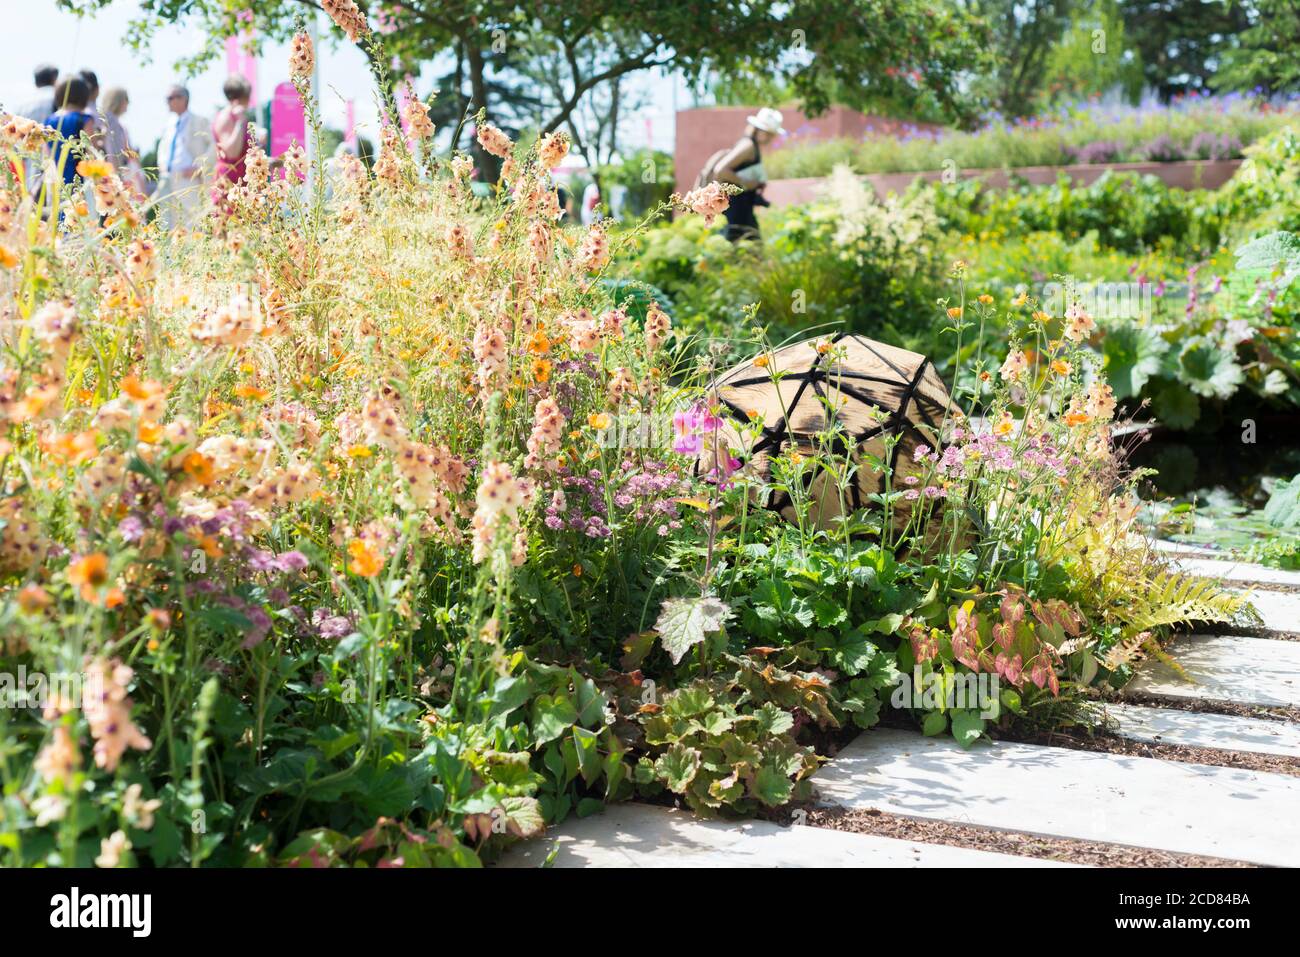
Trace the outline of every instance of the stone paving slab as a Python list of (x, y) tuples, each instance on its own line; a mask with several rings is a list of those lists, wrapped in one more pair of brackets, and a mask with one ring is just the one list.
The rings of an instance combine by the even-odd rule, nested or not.
[(1175, 555), (1181, 555), (1191, 557), (1201, 557), (1213, 560), (1220, 560), (1226, 557), (1225, 553), (1220, 549), (1192, 543), (1171, 541), (1163, 539), (1151, 539), (1152, 545), (1156, 550)]
[(1296, 757), (1300, 757), (1300, 724), (1291, 722), (1112, 703), (1106, 706), (1107, 712), (1118, 721), (1117, 734), (1136, 741)]
[(1248, 599), (1262, 617), (1262, 627), (1271, 631), (1293, 633), (1300, 633), (1300, 593), (1292, 594), (1284, 592), (1263, 590), (1256, 590), (1249, 593)]
[(711, 867), (1015, 867), (1076, 866), (1053, 861), (797, 825), (785, 828), (767, 821), (708, 821), (695, 818), (690, 812), (628, 802), (609, 806), (601, 813), (583, 819), (571, 818), (538, 839), (518, 844), (507, 853), (497, 867), (540, 867), (557, 840), (560, 846), (553, 867), (635, 867), (642, 868)]
[(950, 738), (926, 738), (915, 732), (876, 728), (858, 737), (812, 778), (825, 803), (849, 807), (869, 807), (909, 816), (1284, 866), (1300, 866), (1300, 779), (1282, 775), (1001, 741), (964, 750)]
[(1168, 666), (1154, 660), (1145, 661), (1124, 690), (1170, 697), (1225, 701), (1251, 705), (1286, 707), (1300, 705), (1300, 642), (1228, 635), (1194, 635), (1176, 638), (1168, 648), (1170, 654), (1195, 681), (1189, 684)]
[(1184, 571), (1234, 584), (1262, 584), (1291, 587), (1300, 589), (1300, 572), (1291, 571), (1255, 564), (1195, 557), (1178, 557), (1175, 562), (1176, 566)]

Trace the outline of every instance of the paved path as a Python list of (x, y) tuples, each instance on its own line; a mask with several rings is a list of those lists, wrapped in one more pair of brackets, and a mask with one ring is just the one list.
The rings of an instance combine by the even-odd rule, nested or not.
[(1289, 707), (1300, 704), (1300, 642), (1228, 635), (1193, 635), (1176, 639), (1168, 648), (1175, 661), (1194, 680), (1190, 683), (1167, 665), (1154, 661), (1148, 661), (1125, 688), (1126, 692), (1152, 694), (1167, 698), (1218, 701), (1249, 705)]
[[(822, 803), (990, 828), (1223, 858), (1265, 865), (1300, 866), (1300, 776), (1012, 742), (981, 743), (965, 751), (950, 738), (926, 738), (917, 732), (877, 728), (860, 735), (813, 777)], [(684, 811), (626, 803), (584, 820), (570, 819), (543, 839), (514, 846), (500, 866), (540, 866), (554, 848), (554, 867), (854, 866), (879, 867), (972, 866), (1065, 866), (1052, 861), (805, 826), (782, 827), (765, 821), (701, 821)], [(1181, 567), (1251, 591), (1265, 627), (1254, 635), (1192, 635), (1175, 640), (1170, 652), (1195, 681), (1189, 683), (1160, 662), (1146, 661), (1126, 690), (1178, 702), (1300, 707), (1300, 642), (1271, 636), (1300, 633), (1300, 590), (1300, 573), (1216, 560), (1186, 551), (1175, 559)], [(1106, 706), (1121, 735), (1137, 740), (1300, 759), (1300, 723), (1121, 703)]]
[(783, 827), (766, 821), (704, 821), (682, 810), (639, 804), (613, 805), (598, 815), (565, 823), (550, 840), (528, 842), (515, 846), (500, 866), (515, 867), (540, 866), (555, 845), (559, 847), (551, 867), (985, 867), (1072, 866), (1053, 861), (1031, 860), (1015, 856), (802, 826)]
[(1118, 733), (1122, 736), (1146, 742), (1267, 754), (1300, 758), (1300, 724), (1281, 720), (1271, 720), (1124, 704), (1109, 704), (1105, 710), (1118, 721)]

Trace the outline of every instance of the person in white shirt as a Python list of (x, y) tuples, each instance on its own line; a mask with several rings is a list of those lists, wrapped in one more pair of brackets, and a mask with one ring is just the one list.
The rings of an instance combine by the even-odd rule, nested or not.
[[(54, 91), (59, 75), (58, 67), (48, 64), (41, 64), (34, 69), (34, 80), (37, 91), (36, 97), (24, 104), (17, 110), (17, 114), (42, 124), (58, 109), (54, 102)], [(30, 185), (34, 183), (40, 163), (30, 159), (24, 162), (24, 172), (25, 182)]]
[(169, 90), (167, 100), (172, 116), (158, 147), (159, 182), (157, 192), (160, 219), (165, 229), (189, 226), (202, 205), (205, 193), (204, 184), (206, 175), (212, 164), (212, 143), (208, 122), (189, 111), (189, 94), (185, 87), (177, 85)]
[(39, 123), (43, 123), (58, 108), (54, 102), (54, 88), (58, 78), (58, 68), (48, 64), (42, 64), (34, 69), (34, 78), (37, 94), (34, 99), (26, 103), (17, 110), (18, 114)]

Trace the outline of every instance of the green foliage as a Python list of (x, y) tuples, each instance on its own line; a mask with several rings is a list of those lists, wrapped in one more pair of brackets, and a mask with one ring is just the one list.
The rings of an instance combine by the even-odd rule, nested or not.
[(806, 779), (818, 765), (812, 748), (798, 745), (793, 736), (794, 716), (771, 701), (755, 702), (746, 695), (738, 695), (736, 681), (698, 681), (665, 695), (661, 706), (642, 722), (642, 732), (650, 753), (640, 758), (631, 774), (641, 791), (652, 795), (662, 788), (682, 797), (695, 812), (710, 817), (724, 810), (733, 813), (750, 813), (762, 807), (772, 808), (812, 795)]
[(622, 155), (618, 164), (600, 166), (596, 171), (602, 183), (608, 186), (621, 186), (626, 188), (626, 215), (637, 217), (644, 216), (668, 200), (674, 188), (674, 176), (673, 157), (664, 151), (642, 148)]
[(1141, 59), (1128, 45), (1125, 27), (1117, 0), (1094, 0), (1087, 8), (1076, 14), (1069, 28), (1054, 47), (1046, 69), (1043, 84), (1048, 95), (1055, 98), (1077, 99), (1105, 94), (1116, 88), (1121, 90), (1129, 102), (1137, 102), (1143, 83), (1143, 73)]
[(1276, 484), (1263, 510), (1263, 517), (1271, 525), (1279, 530), (1291, 532), (1300, 532), (1300, 474), (1289, 481), (1281, 481)]

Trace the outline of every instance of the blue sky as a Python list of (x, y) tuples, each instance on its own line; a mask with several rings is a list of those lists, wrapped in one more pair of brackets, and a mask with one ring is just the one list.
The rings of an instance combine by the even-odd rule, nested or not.
[[(120, 0), (92, 18), (80, 18), (59, 10), (53, 0), (6, 1), (4, 19), (12, 53), (0, 60), (0, 106), (17, 107), (33, 97), (31, 70), (40, 61), (52, 62), (64, 70), (95, 69), (102, 86), (125, 86), (132, 100), (124, 121), (134, 142), (146, 152), (159, 137), (168, 119), (164, 99), (167, 87), (179, 79), (174, 62), (201, 49), (205, 38), (196, 31), (169, 27), (157, 34), (147, 63), (123, 42), (127, 26), (139, 9), (135, 0)], [(323, 91), (322, 110), (326, 126), (343, 127), (347, 98), (354, 100), (357, 122), (363, 133), (374, 130), (376, 114), (372, 90), (361, 53), (349, 44), (322, 43), (319, 51)], [(626, 145), (641, 146), (647, 139), (647, 122), (656, 147), (671, 150), (673, 82), (661, 77), (642, 75), (638, 82), (651, 96), (648, 109), (620, 125)], [(220, 88), (227, 73), (223, 56), (202, 75), (188, 81), (194, 111), (210, 117), (223, 101)], [(266, 98), (277, 83), (288, 79), (286, 48), (268, 45), (260, 60), (257, 80), (259, 97)], [(684, 95), (681, 106), (689, 105)]]

